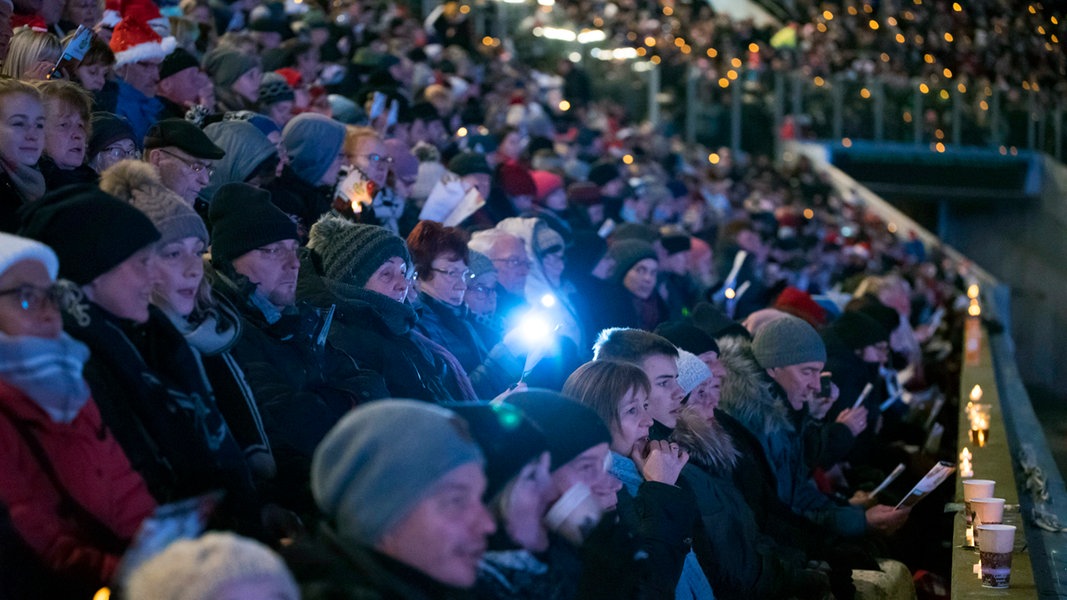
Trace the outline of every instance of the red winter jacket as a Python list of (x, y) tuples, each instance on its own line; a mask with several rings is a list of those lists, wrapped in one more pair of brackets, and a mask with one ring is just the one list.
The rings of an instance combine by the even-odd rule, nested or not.
[(140, 475), (134, 471), (119, 445), (104, 426), (96, 404), (90, 399), (70, 424), (54, 423), (44, 411), (20, 390), (0, 380), (0, 401), (7, 410), (0, 414), (0, 503), (7, 507), (15, 530), (50, 570), (84, 581), (104, 584), (110, 579), (121, 556), (107, 551), (88, 534), (84, 523), (61, 509), (61, 497), (6, 413), (14, 413), (36, 437), (70, 496), (122, 541), (129, 542), (144, 519), (151, 514), (156, 505)]

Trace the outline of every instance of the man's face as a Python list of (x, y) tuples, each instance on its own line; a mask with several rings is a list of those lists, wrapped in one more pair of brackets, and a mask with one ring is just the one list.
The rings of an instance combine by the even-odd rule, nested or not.
[(259, 293), (280, 310), (296, 304), (296, 286), (300, 265), (298, 254), (298, 242), (294, 239), (277, 242), (255, 249), (239, 257), (232, 262), (236, 272), (246, 277), (256, 285)]
[(158, 85), (158, 95), (184, 107), (191, 106), (197, 102), (201, 86), (201, 72), (197, 67), (192, 66), (175, 73), (160, 81)]
[(675, 427), (685, 393), (678, 382), (678, 371), (676, 358), (659, 354), (645, 357), (640, 366), (648, 378), (651, 384), (651, 391), (648, 398), (648, 411), (652, 418), (670, 429)]
[(781, 367), (767, 369), (768, 374), (785, 390), (788, 401), (794, 410), (799, 410), (805, 403), (816, 395), (820, 389), (820, 374), (824, 366), (824, 362), (807, 362)]
[(197, 158), (174, 146), (168, 146), (151, 150), (148, 157), (150, 163), (157, 167), (163, 185), (180, 196), (188, 203), (192, 205), (200, 191), (209, 183), (213, 161)]
[(567, 463), (558, 467), (551, 475), (553, 481), (556, 485), (556, 494), (557, 498), (567, 492), (570, 488), (579, 483), (584, 483), (591, 489), (594, 497), (602, 510), (610, 510), (614, 508), (617, 502), (616, 492), (621, 488), (621, 483), (607, 470), (609, 451), (609, 444), (606, 442), (590, 448)]
[(151, 97), (156, 95), (159, 78), (159, 72), (161, 60), (157, 59), (129, 63), (118, 68), (118, 71), (123, 80), (132, 87), (146, 96)]
[(487, 537), (496, 530), (494, 522), (481, 499), (486, 487), (486, 480), (481, 466), (475, 463), (468, 463), (450, 471), (435, 484), (429, 496), (418, 503), (412, 511), (386, 533), (376, 545), (378, 551), (422, 572), (437, 581), (453, 587), (470, 588), (476, 581), (478, 565), (487, 547)]
[(643, 300), (648, 299), (655, 290), (658, 274), (658, 262), (652, 258), (647, 258), (639, 261), (632, 267), (628, 270), (624, 277), (623, 282), (624, 287), (635, 296)]
[(524, 295), (526, 280), (530, 266), (523, 241), (519, 237), (510, 236), (499, 240), (490, 248), (489, 257), (496, 267), (498, 274), (498, 282), (511, 294)]

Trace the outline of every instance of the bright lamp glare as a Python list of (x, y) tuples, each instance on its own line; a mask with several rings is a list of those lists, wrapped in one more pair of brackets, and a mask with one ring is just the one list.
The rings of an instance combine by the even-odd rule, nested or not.
[(551, 308), (555, 306), (557, 302), (556, 298), (553, 294), (547, 293), (541, 297), (540, 302), (541, 305), (546, 308)]
[(518, 332), (521, 337), (528, 345), (533, 346), (538, 345), (548, 340), (552, 329), (547, 319), (543, 316), (538, 314), (531, 313), (524, 316), (520, 321), (517, 327)]

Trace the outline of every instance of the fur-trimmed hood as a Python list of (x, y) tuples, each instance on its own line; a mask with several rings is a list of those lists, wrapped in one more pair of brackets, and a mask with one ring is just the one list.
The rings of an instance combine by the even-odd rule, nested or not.
[(712, 470), (727, 476), (734, 468), (740, 455), (730, 436), (718, 421), (708, 422), (701, 415), (691, 408), (686, 408), (679, 415), (676, 426), (670, 436), (671, 441), (676, 442), (688, 451), (692, 460)]
[(722, 382), (720, 408), (735, 418), (756, 435), (763, 438), (783, 430), (790, 431), (794, 430), (786, 406), (772, 391), (772, 384), (751, 353), (751, 341), (738, 337), (725, 337), (718, 340), (720, 351), (719, 358), (726, 371)]
[(155, 167), (147, 162), (133, 159), (128, 159), (118, 162), (101, 173), (100, 189), (120, 199), (128, 202), (136, 195), (175, 194), (163, 185)]

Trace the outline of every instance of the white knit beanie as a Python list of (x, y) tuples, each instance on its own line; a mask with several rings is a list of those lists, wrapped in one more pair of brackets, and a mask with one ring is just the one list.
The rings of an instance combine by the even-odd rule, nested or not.
[(129, 600), (205, 600), (213, 598), (227, 585), (246, 580), (274, 583), (272, 599), (299, 600), (300, 596), (297, 586), (282, 560), (266, 546), (256, 541), (230, 533), (212, 532), (195, 539), (177, 541), (136, 569), (129, 578), (125, 596)]
[(700, 359), (695, 355), (685, 350), (679, 349), (679, 355), (677, 359), (678, 373), (678, 382), (685, 392), (688, 395), (707, 379), (712, 375), (708, 366)]
[(44, 244), (30, 239), (0, 232), (0, 276), (19, 261), (30, 259), (40, 261), (46, 268), (51, 279), (55, 280), (58, 270), (58, 259), (54, 251)]

